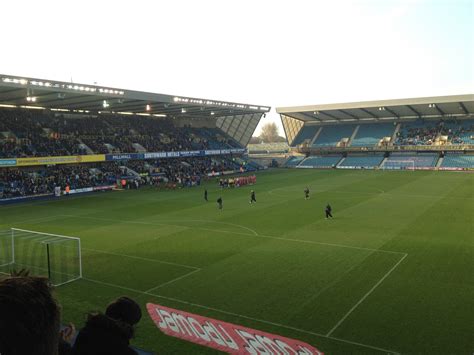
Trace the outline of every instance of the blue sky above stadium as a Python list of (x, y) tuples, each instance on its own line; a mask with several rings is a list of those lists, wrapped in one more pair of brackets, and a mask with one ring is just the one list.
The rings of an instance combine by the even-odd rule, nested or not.
[[(0, 73), (104, 85), (138, 90), (275, 106), (282, 106), (472, 93), (474, 89), (474, 1), (468, 0), (263, 1), (248, 0), (232, 1), (205, 0), (199, 1), (75, 1), (8, 1), (1, 4), (0, 30), (3, 34), (0, 61)], [(280, 121), (274, 109), (262, 122)]]

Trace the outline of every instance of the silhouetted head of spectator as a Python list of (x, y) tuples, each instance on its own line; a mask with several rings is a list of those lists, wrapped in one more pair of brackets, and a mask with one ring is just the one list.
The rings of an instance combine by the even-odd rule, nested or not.
[(129, 341), (133, 333), (132, 327), (128, 324), (113, 319), (101, 313), (89, 314), (85, 326), (80, 331), (76, 339), (74, 346), (74, 353), (77, 355), (102, 355), (106, 354), (123, 355), (134, 355), (137, 353), (129, 347)]
[(125, 296), (123, 296), (110, 303), (107, 307), (105, 314), (111, 318), (117, 320), (124, 322), (132, 326), (136, 325), (140, 320), (142, 316), (141, 309), (137, 302)]
[(59, 306), (52, 294), (52, 290), (48, 280), (44, 278), (24, 276), (13, 276), (0, 281), (0, 355), (12, 355), (33, 354), (42, 355), (56, 355), (58, 351), (60, 312)]

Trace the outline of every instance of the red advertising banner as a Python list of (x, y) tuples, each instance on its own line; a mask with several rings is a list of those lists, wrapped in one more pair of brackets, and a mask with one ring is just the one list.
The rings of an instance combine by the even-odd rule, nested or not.
[(250, 354), (255, 355), (259, 354), (272, 355), (323, 355), (323, 353), (312, 346), (304, 342), (225, 322), (170, 308), (155, 304), (147, 303), (147, 309), (149, 314), (158, 328), (167, 335), (222, 351), (231, 354)]

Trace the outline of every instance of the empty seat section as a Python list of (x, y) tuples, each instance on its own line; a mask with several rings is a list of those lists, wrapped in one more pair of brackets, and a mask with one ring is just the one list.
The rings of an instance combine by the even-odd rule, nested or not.
[(294, 167), (301, 163), (304, 159), (305, 158), (300, 156), (298, 157), (290, 157), (285, 164), (285, 166), (290, 167)]
[(319, 130), (320, 126), (309, 125), (311, 126), (305, 125), (301, 130), (295, 139), (293, 143), (294, 146), (297, 145), (304, 143), (305, 139), (311, 141), (314, 137), (317, 131)]
[(382, 123), (378, 124), (361, 124), (357, 133), (350, 146), (373, 146), (377, 144), (382, 138), (387, 137), (391, 137), (393, 134), (396, 126), (392, 123)]
[(441, 168), (474, 168), (474, 155), (458, 154), (447, 154), (444, 158), (442, 164), (441, 163)]
[(374, 168), (379, 166), (383, 159), (383, 155), (373, 155), (369, 156), (349, 156), (345, 158), (343, 162), (338, 166), (342, 167), (346, 167), (365, 168)]
[(356, 126), (354, 125), (335, 125), (333, 126), (323, 126), (322, 130), (315, 142), (314, 141), (313, 146), (336, 146), (339, 141), (343, 138), (349, 138), (351, 137)]
[[(393, 154), (386, 160), (385, 164), (390, 165), (386, 163), (388, 162), (392, 166), (397, 166), (409, 168), (413, 166), (416, 168), (426, 168), (435, 167), (438, 160), (438, 154), (427, 154), (411, 154), (413, 155), (405, 154)], [(396, 162), (399, 164), (392, 164)], [(413, 161), (413, 164), (410, 162)]]
[(299, 166), (312, 167), (329, 168), (333, 167), (340, 161), (341, 157), (342, 156), (312, 156), (305, 159), (301, 162)]

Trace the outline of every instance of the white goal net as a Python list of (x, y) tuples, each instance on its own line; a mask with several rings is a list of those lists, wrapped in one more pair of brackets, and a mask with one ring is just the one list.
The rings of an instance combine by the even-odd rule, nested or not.
[(0, 231), (0, 273), (7, 274), (14, 270), (26, 269), (30, 271), (30, 275), (43, 276), (48, 277), (53, 285), (58, 286), (74, 281), (82, 277), (81, 242), (79, 238), (20, 229), (12, 228), (9, 230)]
[(387, 159), (382, 166), (382, 169), (387, 170), (409, 170), (414, 171), (415, 169), (415, 161), (413, 160), (405, 160)]

